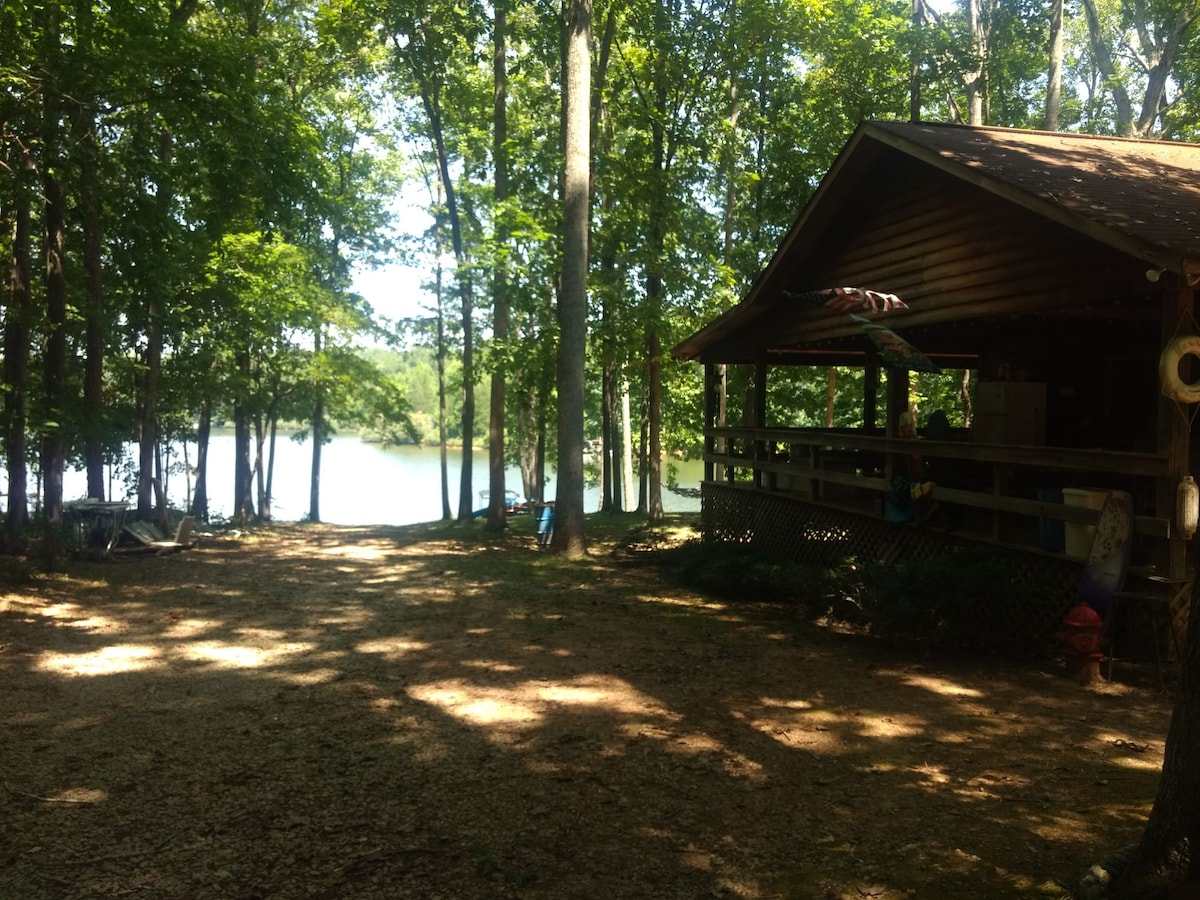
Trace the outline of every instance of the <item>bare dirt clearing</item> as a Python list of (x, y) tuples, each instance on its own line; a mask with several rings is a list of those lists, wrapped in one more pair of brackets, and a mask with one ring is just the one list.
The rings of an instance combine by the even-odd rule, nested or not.
[(768, 603), (717, 603), (664, 581), (659, 570), (595, 545), (590, 560), (571, 564), (537, 552), (525, 531), (489, 539), (479, 526), (389, 528), (284, 526), (240, 540), (209, 540), (182, 554), (70, 565), (68, 573), (0, 589), (0, 898), (454, 898), (921, 898), (1064, 897), (1081, 868), (1138, 836), (1156, 789), (1170, 702), (1149, 691), (1117, 684), (1085, 690), (1061, 673), (982, 660), (920, 660), (860, 638), (825, 632)]

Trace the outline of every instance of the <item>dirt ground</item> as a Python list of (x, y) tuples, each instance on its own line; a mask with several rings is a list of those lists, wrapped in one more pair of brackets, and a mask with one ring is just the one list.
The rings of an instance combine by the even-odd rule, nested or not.
[(472, 527), (356, 528), (296, 525), (236, 538), (211, 536), (183, 553), (70, 564), (66, 573), (0, 589), (0, 899), (85, 898), (410, 898), (456, 900), (507, 898), (1066, 898), (1085, 866), (1138, 837), (1156, 789), (1170, 702), (1151, 688), (1117, 682), (1086, 690), (1054, 668), (977, 659), (936, 660), (818, 627), (769, 602), (722, 603), (680, 590), (636, 554), (596, 545), (589, 559), (572, 564), (538, 551), (526, 529), (495, 539)]

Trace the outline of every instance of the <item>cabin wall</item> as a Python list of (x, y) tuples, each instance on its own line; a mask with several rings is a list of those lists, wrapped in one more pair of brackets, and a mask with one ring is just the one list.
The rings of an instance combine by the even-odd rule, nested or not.
[(993, 314), (1012, 315), (1014, 301), (1027, 310), (1048, 312), (1090, 306), (1117, 299), (1143, 307), (1156, 319), (1159, 313), (1158, 289), (1144, 278), (1145, 264), (1100, 246), (1085, 236), (955, 178), (906, 160), (876, 170), (859, 192), (874, 199), (867, 215), (862, 204), (848, 205), (816, 242), (804, 271), (780, 269), (780, 284), (798, 279), (805, 288), (850, 284), (898, 294), (911, 308), (903, 317), (915, 327), (954, 315), (969, 337), (971, 323)]

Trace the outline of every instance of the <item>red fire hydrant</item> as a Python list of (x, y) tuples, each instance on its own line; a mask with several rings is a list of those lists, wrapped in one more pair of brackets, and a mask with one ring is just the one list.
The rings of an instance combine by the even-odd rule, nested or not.
[(1102, 650), (1104, 623), (1099, 614), (1084, 601), (1080, 601), (1065, 616), (1062, 629), (1057, 636), (1068, 656), (1078, 667), (1078, 676), (1081, 684), (1090, 684), (1102, 680), (1099, 667), (1099, 663), (1103, 656)]

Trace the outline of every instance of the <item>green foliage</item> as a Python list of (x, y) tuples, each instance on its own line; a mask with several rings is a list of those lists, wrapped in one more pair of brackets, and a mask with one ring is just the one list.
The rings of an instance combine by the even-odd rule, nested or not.
[[(481, 372), (506, 372), (509, 457), (554, 434), (553, 366), (561, 252), (561, 10), (534, 2), (509, 10), (508, 201), (498, 205), (492, 197), (490, 8), (477, 3), (327, 0), (262, 9), (201, 4), (47, 7), (19, 0), (0, 9), (0, 168), (14, 176), (0, 184), (0, 254), (14, 258), (12, 218), (24, 192), (35, 196), (31, 234), (41, 234), (43, 208), (35, 180), (52, 171), (67, 191), (68, 365), (65, 398), (81, 397), (87, 316), (103, 320), (105, 398), (101, 409), (66, 398), (52, 412), (40, 410), (43, 285), (34, 277), (28, 431), (62, 438), (70, 460), (81, 458), (84, 436), (99, 434), (109, 454), (136, 436), (145, 394), (151, 326), (162, 328), (164, 354), (157, 416), (163, 436), (187, 436), (204, 406), (304, 421), (319, 395), (340, 423), (368, 428), (385, 440), (436, 440), (438, 399), (433, 350), (353, 360), (353, 343), (372, 329), (370, 310), (347, 290), (350, 267), (394, 251), (389, 206), (403, 176), (433, 172), (432, 129), (421, 91), (435, 101), (461, 213), (463, 253), (444, 278), (449, 440), (462, 439), (459, 288), (466, 286), (480, 310), (494, 260), (503, 259), (510, 277), (511, 327), (507, 341), (489, 344), (487, 315), (475, 313)], [(937, 21), (914, 27), (908, 0), (833, 4), (804, 0), (757, 0), (725, 5), (641, 0), (597, 10), (587, 425), (589, 439), (598, 434), (601, 375), (606, 370), (630, 382), (636, 432), (655, 363), (662, 363), (661, 435), (667, 454), (699, 454), (703, 380), (699, 367), (664, 358), (673, 343), (706, 324), (745, 293), (857, 124), (865, 118), (906, 118), (914, 64), (925, 117), (949, 121), (963, 110), (965, 74), (980, 63), (960, 1)], [(1063, 121), (1070, 128), (1118, 132), (1140, 106), (1153, 80), (1141, 59), (1171, 67), (1147, 133), (1195, 139), (1200, 106), (1195, 11), (1182, 0), (1151, 4), (1102, 0), (1093, 34), (1081, 7), (1069, 3)], [(1045, 89), (1045, 7), (1031, 0), (983, 0), (988, 122), (1022, 127), (1039, 124)], [(767, 426), (825, 425), (829, 369), (771, 371)], [(99, 314), (87, 311), (82, 216), (88, 186), (101, 204), (103, 279)], [(915, 377), (912, 391), (924, 417), (939, 407), (963, 425), (956, 372), (937, 380)], [(832, 406), (835, 427), (861, 422), (860, 372), (838, 368)], [(730, 371), (730, 422), (740, 421), (747, 372)], [(406, 247), (430, 274), (449, 244)], [(475, 433), (486, 434), (487, 401), (480, 391)], [(445, 199), (430, 190), (430, 211), (445, 222)], [(663, 355), (648, 360), (651, 333)]]

